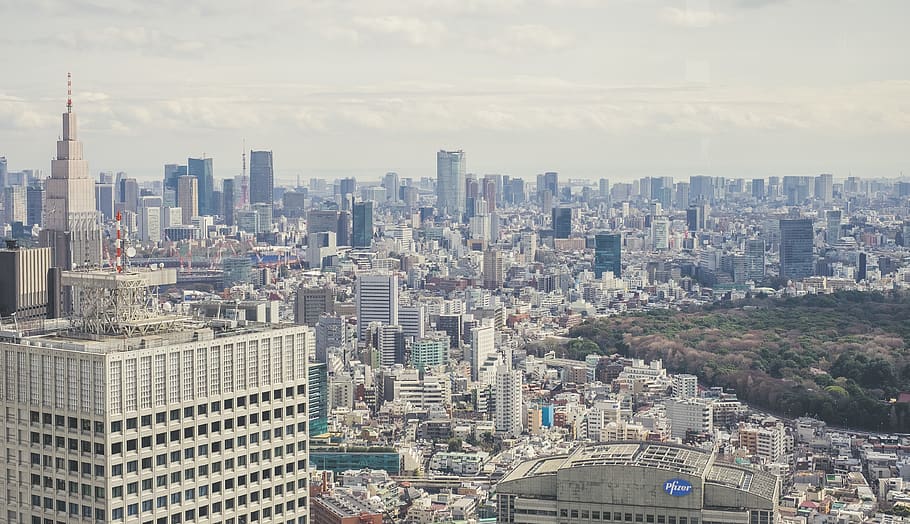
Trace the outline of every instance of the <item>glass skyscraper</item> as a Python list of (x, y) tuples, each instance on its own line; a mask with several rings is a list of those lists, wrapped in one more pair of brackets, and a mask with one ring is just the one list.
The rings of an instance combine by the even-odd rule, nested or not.
[(200, 215), (211, 215), (215, 214), (213, 198), (214, 187), (213, 168), (213, 162), (211, 158), (205, 158), (199, 159), (189, 158), (187, 166), (187, 175), (197, 178), (198, 198), (198, 209)]
[(595, 235), (594, 273), (597, 278), (601, 277), (605, 271), (611, 271), (616, 278), (620, 278), (622, 273), (621, 256), (621, 251), (622, 241), (621, 234), (599, 233)]
[(466, 210), (466, 174), (465, 153), (461, 151), (441, 151), (437, 152), (437, 209), (441, 215), (449, 215), (461, 220)]
[(260, 203), (273, 204), (274, 173), (273, 166), (273, 156), (271, 151), (251, 151), (250, 156), (250, 204)]
[(572, 230), (572, 208), (568, 207), (555, 207), (552, 211), (552, 226), (555, 238), (561, 239), (565, 239), (569, 238)]
[(353, 203), (353, 230), (352, 247), (357, 248), (368, 248), (372, 246), (373, 224), (373, 201), (360, 202)]
[(813, 247), (814, 235), (812, 219), (780, 219), (780, 276), (789, 279), (800, 279), (814, 275)]

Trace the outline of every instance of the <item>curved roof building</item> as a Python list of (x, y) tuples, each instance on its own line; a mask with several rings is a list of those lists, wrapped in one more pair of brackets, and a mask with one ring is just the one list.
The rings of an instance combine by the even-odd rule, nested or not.
[(499, 522), (531, 524), (543, 523), (680, 524), (771, 524), (777, 521), (777, 504), (780, 488), (778, 478), (771, 474), (733, 465), (716, 463), (714, 452), (679, 445), (636, 441), (603, 443), (581, 447), (570, 455), (547, 457), (524, 462), (508, 473), (496, 486)]

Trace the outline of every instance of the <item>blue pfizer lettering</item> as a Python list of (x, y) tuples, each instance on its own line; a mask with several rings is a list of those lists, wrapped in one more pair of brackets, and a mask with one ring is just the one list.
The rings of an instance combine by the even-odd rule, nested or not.
[(666, 481), (663, 486), (664, 491), (669, 495), (679, 497), (687, 495), (692, 491), (693, 487), (691, 483), (681, 478), (674, 478)]

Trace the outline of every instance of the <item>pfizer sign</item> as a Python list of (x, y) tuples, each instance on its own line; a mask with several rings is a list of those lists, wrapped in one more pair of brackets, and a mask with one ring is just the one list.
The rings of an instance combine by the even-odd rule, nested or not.
[(677, 497), (685, 496), (691, 493), (693, 487), (691, 483), (686, 480), (679, 478), (674, 478), (666, 481), (663, 486), (663, 490), (669, 495)]

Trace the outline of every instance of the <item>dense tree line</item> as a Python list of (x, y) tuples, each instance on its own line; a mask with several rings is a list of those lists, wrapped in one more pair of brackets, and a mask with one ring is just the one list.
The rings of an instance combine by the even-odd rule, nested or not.
[(559, 348), (560, 356), (582, 359), (588, 354), (618, 354), (647, 359), (660, 358), (671, 372), (696, 374), (704, 384), (734, 389), (740, 398), (758, 407), (786, 416), (812, 415), (838, 426), (910, 432), (910, 406), (893, 402), (902, 391), (910, 391), (910, 296), (899, 294), (846, 292), (784, 299), (757, 297), (744, 301), (715, 304), (696, 311), (679, 312), (663, 310), (589, 321), (571, 330), (572, 340)]

